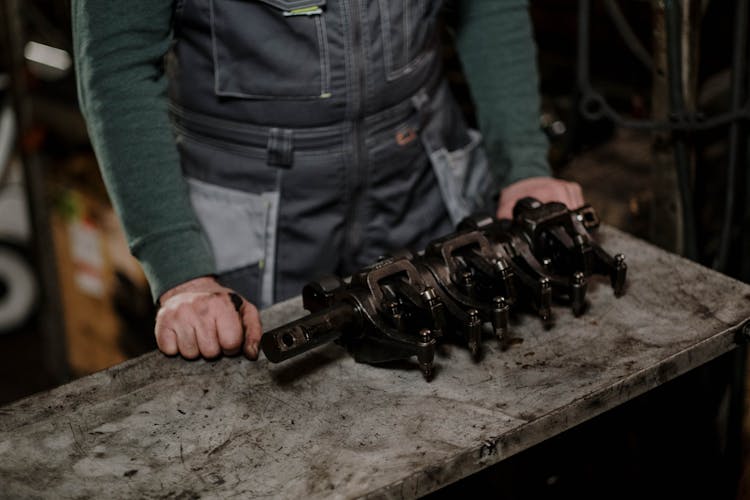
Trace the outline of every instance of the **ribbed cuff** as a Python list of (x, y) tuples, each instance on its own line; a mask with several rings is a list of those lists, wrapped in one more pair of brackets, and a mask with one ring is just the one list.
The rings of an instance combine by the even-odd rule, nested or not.
[(201, 231), (196, 228), (167, 232), (163, 234), (150, 236), (147, 240), (142, 241), (133, 248), (133, 253), (140, 262), (150, 286), (153, 299), (156, 303), (160, 296), (168, 290), (182, 283), (198, 277), (217, 274), (213, 256), (209, 243)]
[(515, 144), (507, 149), (496, 144), (488, 144), (486, 148), (488, 157), (493, 175), (501, 189), (521, 180), (534, 177), (551, 177), (552, 173), (545, 155), (547, 148), (546, 142), (541, 141), (537, 144), (532, 144), (525, 146)]

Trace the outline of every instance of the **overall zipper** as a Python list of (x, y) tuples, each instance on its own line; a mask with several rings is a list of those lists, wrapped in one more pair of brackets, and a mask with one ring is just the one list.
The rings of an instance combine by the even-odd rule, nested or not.
[(346, 217), (345, 252), (345, 261), (349, 272), (355, 271), (355, 263), (354, 252), (357, 248), (358, 240), (361, 240), (361, 225), (358, 220), (359, 211), (357, 205), (366, 184), (366, 152), (364, 122), (364, 114), (366, 99), (366, 85), (365, 54), (362, 40), (361, 11), (358, 0), (350, 0), (352, 50), (354, 87), (358, 95), (353, 104), (351, 113), (352, 131), (352, 164), (356, 167), (350, 170), (351, 180), (351, 186)]

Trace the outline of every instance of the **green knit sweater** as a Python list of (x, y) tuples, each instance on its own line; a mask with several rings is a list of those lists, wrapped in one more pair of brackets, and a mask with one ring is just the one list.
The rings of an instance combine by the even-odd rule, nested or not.
[[(123, 224), (131, 251), (140, 260), (155, 298), (172, 287), (195, 277), (215, 274), (215, 267), (210, 247), (191, 208), (168, 115), (167, 84), (162, 61), (171, 44), (173, 0), (130, 0), (123, 2), (96, 0), (72, 0), (74, 44), (80, 103), (110, 196)], [(550, 175), (546, 159), (547, 142), (538, 125), (539, 98), (534, 45), (526, 0), (458, 0), (457, 47), (477, 109), (479, 124), (494, 174), (503, 186), (527, 177)]]

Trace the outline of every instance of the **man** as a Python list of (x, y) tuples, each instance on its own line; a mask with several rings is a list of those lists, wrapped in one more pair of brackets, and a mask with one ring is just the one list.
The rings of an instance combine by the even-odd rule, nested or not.
[[(448, 233), (462, 216), (487, 205), (499, 191), (498, 217), (509, 217), (514, 202), (525, 195), (578, 207), (583, 201), (579, 185), (550, 178), (545, 158), (547, 145), (538, 127), (538, 103), (534, 48), (526, 2), (519, 0), (475, 0), (455, 2), (457, 46), (477, 107), (484, 149), (479, 134), (467, 128), (442, 76), (436, 20), (444, 0), (132, 0), (128, 2), (73, 0), (73, 14), (76, 58), (82, 107), (112, 200), (121, 218), (132, 251), (141, 262), (159, 306), (155, 335), (161, 351), (189, 358), (236, 354), (241, 348), (249, 358), (257, 358), (261, 327), (255, 303), (265, 306), (298, 293), (303, 283), (323, 272), (347, 274), (400, 247), (422, 248), (432, 238)], [(231, 297), (234, 290), (244, 297), (238, 315)]]

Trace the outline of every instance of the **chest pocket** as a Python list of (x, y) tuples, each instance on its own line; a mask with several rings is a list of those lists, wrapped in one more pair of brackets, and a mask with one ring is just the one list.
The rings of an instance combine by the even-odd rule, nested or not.
[(411, 72), (423, 60), (428, 42), (435, 32), (435, 27), (437, 12), (440, 8), (441, 0), (378, 0), (379, 4), (386, 74), (387, 79), (391, 81)]
[(330, 95), (330, 66), (327, 33), (324, 12), (326, 0), (210, 0), (212, 45), (214, 68), (214, 86), (216, 94), (220, 96), (254, 99), (311, 99), (324, 98)]

